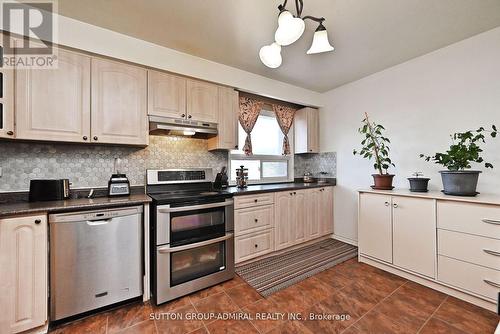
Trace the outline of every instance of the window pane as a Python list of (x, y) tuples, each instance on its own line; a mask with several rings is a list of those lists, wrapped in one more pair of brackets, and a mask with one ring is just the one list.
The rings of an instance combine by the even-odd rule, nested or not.
[[(275, 116), (261, 114), (258, 118), (253, 130), (251, 134), (252, 142), (253, 154), (260, 155), (282, 155), (283, 135), (275, 117)], [(246, 134), (239, 123), (238, 140), (239, 138), (239, 149), (241, 150), (245, 144)]]
[(248, 176), (249, 180), (259, 180), (260, 178), (260, 160), (231, 160), (231, 166), (232, 170), (230, 171), (231, 175), (231, 180), (234, 181), (236, 180), (236, 169), (241, 167), (239, 166), (243, 165), (246, 168), (248, 168)]
[(288, 165), (287, 161), (277, 161), (275, 162), (263, 162), (262, 165), (263, 178), (268, 178), (287, 177), (288, 171)]

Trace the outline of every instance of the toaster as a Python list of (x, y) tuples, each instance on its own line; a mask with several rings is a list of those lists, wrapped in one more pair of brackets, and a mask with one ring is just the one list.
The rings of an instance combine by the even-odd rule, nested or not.
[(29, 199), (30, 202), (41, 201), (48, 201), (61, 200), (69, 198), (70, 194), (70, 183), (68, 179), (33, 179), (35, 180), (30, 180)]

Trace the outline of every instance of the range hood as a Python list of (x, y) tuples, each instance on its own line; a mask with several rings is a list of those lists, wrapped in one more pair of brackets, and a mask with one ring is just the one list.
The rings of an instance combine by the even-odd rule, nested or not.
[(188, 136), (198, 138), (208, 138), (216, 136), (218, 132), (216, 123), (204, 122), (193, 120), (182, 119), (166, 117), (153, 116), (149, 116), (149, 133), (153, 135), (173, 135)]

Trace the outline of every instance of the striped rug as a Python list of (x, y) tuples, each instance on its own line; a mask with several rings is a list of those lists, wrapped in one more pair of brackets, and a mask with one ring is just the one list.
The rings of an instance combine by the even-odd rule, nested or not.
[(310, 245), (281, 254), (240, 266), (236, 268), (237, 274), (242, 277), (245, 281), (259, 292), (262, 296), (266, 297), (270, 295), (349, 259), (357, 256), (357, 247), (348, 244), (334, 239), (326, 239)]

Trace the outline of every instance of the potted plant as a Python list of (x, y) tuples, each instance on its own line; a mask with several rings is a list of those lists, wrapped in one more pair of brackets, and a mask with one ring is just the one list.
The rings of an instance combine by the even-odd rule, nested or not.
[(408, 178), (408, 180), (410, 184), (410, 191), (413, 192), (427, 192), (428, 190), (428, 183), (430, 179), (431, 178), (427, 178), (423, 177), (422, 178), (423, 174), (422, 172), (415, 172), (411, 175), (415, 177), (412, 177)]
[(362, 120), (363, 126), (357, 130), (365, 137), (361, 142), (362, 147), (359, 151), (354, 149), (353, 154), (358, 155), (370, 160), (373, 159), (375, 160), (373, 167), (379, 172), (376, 174), (372, 174), (374, 181), (373, 189), (388, 190), (393, 189), (392, 183), (394, 175), (388, 173), (388, 170), (391, 165), (395, 166), (389, 157), (389, 146), (390, 140), (382, 134), (385, 129), (383, 126), (370, 121), (367, 113), (365, 113), (365, 118)]
[(419, 155), (427, 161), (432, 161), (447, 168), (448, 169), (440, 172), (444, 188), (443, 192), (448, 195), (465, 196), (473, 196), (478, 195), (476, 191), (479, 174), (482, 171), (476, 170), (471, 170), (471, 163), (484, 163), (485, 168), (493, 168), (492, 164), (484, 161), (481, 155), (483, 151), (479, 145), (485, 143), (485, 133), (489, 133), (493, 139), (497, 136), (497, 128), (494, 124), (490, 131), (482, 127), (475, 131), (471, 130), (451, 135), (452, 143), (448, 150), (444, 153), (435, 153), (434, 156)]

